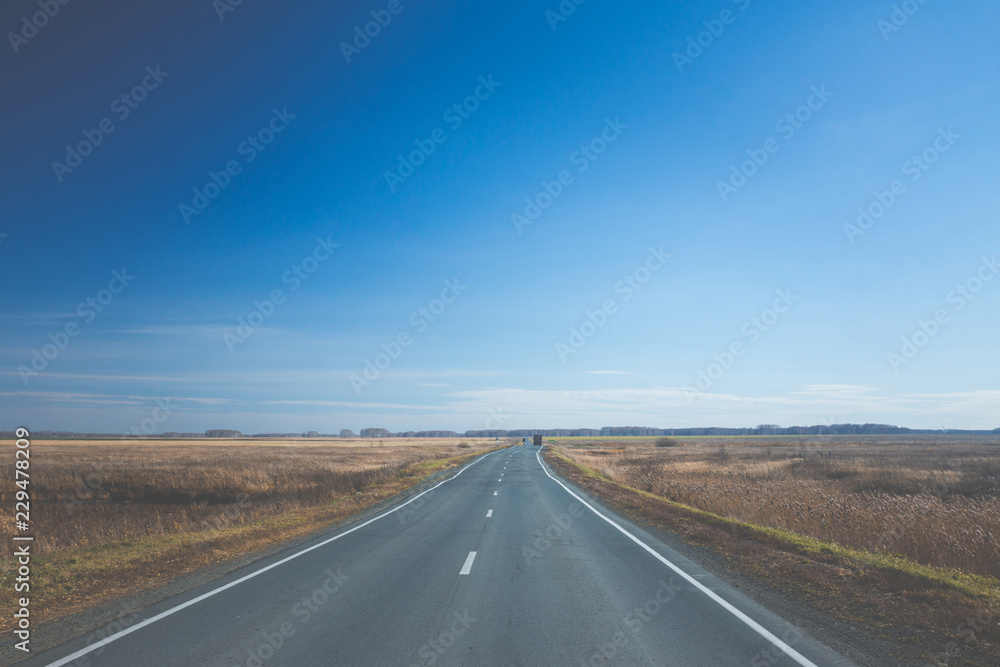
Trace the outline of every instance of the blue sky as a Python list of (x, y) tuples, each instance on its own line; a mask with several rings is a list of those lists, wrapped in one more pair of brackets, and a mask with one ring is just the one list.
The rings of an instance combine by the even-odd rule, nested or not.
[[(810, 424), (873, 421), (928, 428), (996, 428), (1000, 394), (996, 381), (1000, 288), (997, 272), (998, 7), (988, 2), (904, 4), (912, 15), (879, 3), (674, 2), (621, 5), (591, 0), (558, 21), (556, 0), (506, 5), (446, 2), (300, 3), (293, 8), (254, 3), (117, 3), (64, 5), (36, 31), (26, 27), (40, 6), (19, 0), (0, 13), (4, 151), (0, 257), (6, 270), (0, 298), (0, 427), (123, 432), (149, 419), (162, 400), (157, 432), (233, 428), (247, 432), (561, 427)], [(366, 26), (375, 36), (345, 49)], [(80, 162), (66, 152), (82, 143)]]

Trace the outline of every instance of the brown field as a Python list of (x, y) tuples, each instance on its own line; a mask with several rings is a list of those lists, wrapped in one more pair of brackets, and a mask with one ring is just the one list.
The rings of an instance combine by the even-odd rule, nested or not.
[(658, 447), (655, 438), (618, 440), (557, 439), (568, 456), (613, 480), (692, 507), (756, 525), (779, 529), (876, 553), (896, 554), (921, 564), (1000, 578), (1000, 436), (840, 436), (836, 437), (726, 438), (672, 438)]
[[(427, 475), (460, 465), (478, 452), (492, 448), (496, 443), (486, 439), (286, 440), (245, 440), (33, 441), (31, 447), (31, 532), (34, 536), (31, 564), (32, 619), (43, 623), (99, 604), (143, 594), (146, 605), (197, 584), (198, 572), (223, 572), (295, 540), (301, 540), (419, 484)], [(0, 491), (4, 511), (0, 517), (0, 539), (6, 544), (0, 558), (0, 586), (11, 591), (17, 567), (13, 552), (15, 486), (9, 485)], [(0, 632), (13, 628), (13, 598), (0, 601)]]
[[(34, 441), (31, 460), (32, 522), (36, 536), (34, 553), (42, 554), (144, 536), (214, 529), (246, 524), (292, 510), (320, 505), (341, 497), (359, 493), (371, 486), (401, 477), (406, 470), (419, 463), (456, 456), (488, 447), (493, 441), (448, 439), (416, 440), (394, 438), (383, 440), (216, 440)], [(12, 510), (0, 516), (0, 539), (8, 546), (14, 533), (14, 514)], [(13, 485), (0, 489), (0, 502), (13, 506)]]

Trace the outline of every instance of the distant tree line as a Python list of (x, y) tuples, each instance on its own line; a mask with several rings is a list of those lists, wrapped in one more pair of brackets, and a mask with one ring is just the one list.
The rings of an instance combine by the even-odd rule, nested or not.
[[(468, 430), (463, 433), (447, 430), (437, 430), (392, 432), (383, 428), (366, 428), (361, 430), (359, 435), (363, 438), (444, 438), (455, 437), (478, 438), (519, 438), (540, 435), (544, 437), (574, 437), (626, 436), (637, 437), (679, 436), (717, 436), (732, 435), (755, 436), (766, 435), (783, 436), (806, 435), (879, 435), (902, 434), (999, 434), (1000, 428), (989, 430), (969, 430), (949, 429), (945, 430), (913, 429), (884, 424), (867, 423), (863, 424), (843, 424), (783, 427), (772, 424), (765, 424), (750, 428), (701, 427), (691, 428), (665, 428), (630, 426), (605, 427), (598, 429), (511, 429)], [(351, 430), (343, 430), (340, 437), (354, 437)]]
[(451, 431), (427, 431), (392, 433), (382, 437), (456, 437), (479, 438), (488, 437), (513, 438), (529, 437), (537, 434), (546, 437), (584, 437), (619, 436), (642, 437), (675, 436), (759, 436), (763, 435), (784, 436), (807, 435), (885, 435), (908, 434), (1000, 434), (1000, 428), (991, 430), (931, 429), (913, 429), (884, 424), (867, 423), (863, 424), (842, 424), (782, 427), (778, 425), (768, 424), (742, 428), (710, 427), (678, 428), (666, 428), (631, 426), (604, 427), (599, 429), (582, 428), (576, 429), (510, 429), (469, 430), (461, 434)]
[[(351, 429), (340, 429), (339, 438), (392, 438), (396, 437), (417, 438), (519, 438), (540, 435), (544, 437), (581, 437), (620, 436), (643, 437), (676, 436), (758, 436), (762, 435), (785, 436), (824, 435), (975, 434), (1000, 434), (1000, 428), (988, 430), (938, 429), (913, 429), (884, 424), (865, 423), (781, 427), (777, 425), (761, 425), (751, 428), (700, 427), (696, 428), (663, 428), (632, 426), (604, 427), (600, 429), (559, 429), (469, 430), (462, 433), (445, 430), (391, 432), (384, 428), (364, 428), (356, 437)], [(311, 431), (299, 433), (265, 433), (246, 435), (235, 429), (211, 429), (200, 433), (166, 432), (160, 435), (141, 436), (145, 438), (330, 438), (338, 436)], [(31, 431), (32, 437), (48, 439), (96, 438), (109, 439), (136, 438), (125, 434), (40, 431)], [(13, 439), (16, 434), (12, 431), (0, 431), (0, 439)]]
[(503, 431), (467, 431), (465, 437), (524, 437), (536, 434), (547, 437), (586, 436), (592, 437), (607, 436), (711, 436), (734, 435), (752, 436), (769, 435), (874, 435), (897, 434), (937, 434), (954, 433), (981, 434), (1000, 433), (1000, 428), (989, 430), (967, 430), (949, 429), (945, 430), (923, 429), (913, 429), (884, 424), (865, 423), (867, 424), (843, 424), (783, 427), (771, 424), (760, 425), (750, 428), (701, 427), (687, 428), (663, 428), (631, 426), (604, 427), (600, 429), (523, 429)]

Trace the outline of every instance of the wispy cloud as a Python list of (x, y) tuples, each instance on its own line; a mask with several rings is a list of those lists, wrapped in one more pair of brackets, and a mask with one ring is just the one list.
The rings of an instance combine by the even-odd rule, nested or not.
[(842, 397), (857, 396), (875, 391), (875, 389), (871, 387), (857, 385), (837, 384), (818, 384), (814, 385), (807, 385), (804, 389), (792, 393), (796, 395), (811, 396), (829, 396)]
[(20, 324), (32, 324), (61, 323), (67, 320), (78, 317), (77, 313), (70, 311), (62, 311), (58, 312), (40, 312), (18, 313), (6, 313), (0, 314), (0, 322), (10, 321)]
[(462, 412), (482, 411), (491, 406), (502, 406), (512, 422), (523, 424), (559, 424), (589, 427), (617, 424), (639, 424), (651, 426), (751, 426), (764, 422), (787, 426), (829, 423), (832, 414), (840, 422), (891, 422), (918, 428), (939, 428), (944, 423), (969, 428), (994, 428), (1000, 425), (1000, 391), (990, 391), (932, 394), (881, 395), (874, 388), (848, 385), (817, 385), (784, 394), (753, 396), (733, 394), (701, 393), (691, 403), (681, 387), (627, 388), (591, 390), (530, 390), (513, 388), (461, 391), (450, 394), (455, 400), (449, 407)]
[(116, 405), (139, 405), (169, 398), (170, 402), (185, 403), (193, 403), (203, 405), (230, 405), (242, 403), (236, 399), (212, 397), (180, 397), (102, 394), (75, 392), (51, 392), (29, 391), (18, 392), (0, 391), (0, 396), (70, 404), (81, 404), (86, 403)]
[(135, 335), (142, 335), (172, 337), (206, 339), (204, 338), (220, 339), (229, 328), (219, 325), (187, 324), (167, 324), (165, 325), (150, 325), (121, 329), (110, 330), (109, 333), (117, 333)]
[[(681, 387), (548, 390), (501, 388), (453, 391), (437, 404), (313, 399), (260, 400), (198, 395), (168, 398), (172, 404), (182, 406), (187, 423), (202, 424), (193, 431), (224, 422), (251, 433), (254, 427), (296, 431), (306, 428), (353, 426), (371, 419), (395, 429), (446, 428), (457, 430), (481, 428), (485, 417), (501, 408), (507, 428), (552, 427), (596, 427), (629, 424), (665, 427), (719, 426), (742, 427), (771, 422), (785, 426), (855, 422), (885, 422), (918, 428), (972, 428), (991, 429), (1000, 426), (1000, 390), (921, 394), (887, 395), (875, 388), (849, 385), (812, 385), (780, 394), (753, 396), (734, 394), (703, 393), (690, 403)], [(104, 406), (108, 411), (146, 409), (167, 396), (79, 392), (0, 392), (5, 408), (3, 418), (15, 419), (27, 409), (44, 408), (53, 414), (70, 415)]]
[(0, 392), (0, 396), (22, 398), (48, 403), (103, 405), (140, 405), (143, 400), (137, 397), (67, 392), (48, 392), (26, 391), (24, 392)]
[(419, 410), (440, 410), (442, 406), (403, 404), (383, 403), (350, 402), (344, 401), (309, 400), (275, 400), (273, 401), (262, 401), (258, 404), (265, 405), (288, 405), (311, 406), (362, 409)]
[[(59, 373), (46, 371), (44, 377), (79, 380), (91, 380), (133, 382), (146, 382), (159, 383), (164, 382), (189, 383), (212, 381), (208, 378), (189, 375), (182, 377), (135, 375), (82, 374), (78, 373)], [(15, 376), (20, 377), (19, 373), (15, 371), (0, 371), (1, 376)]]

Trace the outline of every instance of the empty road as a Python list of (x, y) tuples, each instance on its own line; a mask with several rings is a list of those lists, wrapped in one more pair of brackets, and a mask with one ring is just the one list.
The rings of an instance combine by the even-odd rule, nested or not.
[(421, 665), (571, 665), (742, 665), (846, 665), (850, 662), (698, 567), (640, 529), (598, 505), (551, 473), (538, 456), (538, 448), (517, 446), (481, 457), (447, 480), (407, 502), (149, 608), (125, 632), (106, 642), (86, 635), (19, 664), (26, 665), (198, 666)]

